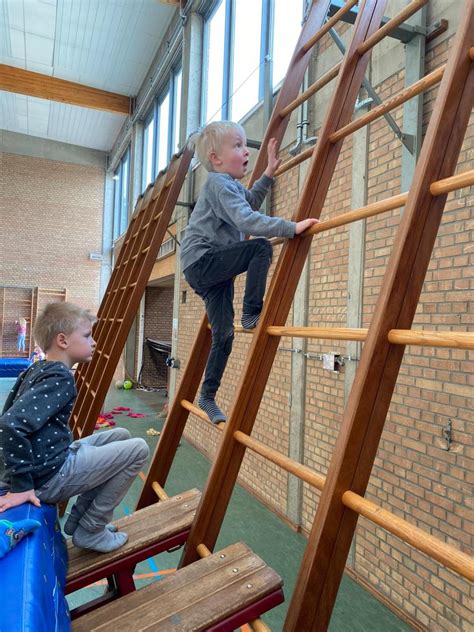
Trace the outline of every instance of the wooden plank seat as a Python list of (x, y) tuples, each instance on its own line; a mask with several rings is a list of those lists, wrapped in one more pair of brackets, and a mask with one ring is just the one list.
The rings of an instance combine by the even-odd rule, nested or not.
[(72, 619), (106, 602), (135, 590), (133, 572), (137, 563), (159, 553), (182, 545), (188, 536), (201, 494), (199, 490), (192, 489), (155, 504), (115, 521), (116, 526), (127, 533), (129, 537), (128, 542), (123, 547), (106, 554), (99, 553), (74, 547), (71, 540), (68, 541), (68, 551), (69, 563), (66, 588), (66, 595), (104, 578), (108, 578), (109, 589), (104, 596), (72, 611)]
[(73, 622), (73, 632), (109, 631), (124, 632), (150, 630), (162, 632), (210, 631), (215, 632), (231, 631), (260, 615), (271, 608), (283, 602), (282, 579), (242, 542), (228, 546), (222, 550), (181, 569), (172, 575), (151, 584), (95, 611), (89, 613)]

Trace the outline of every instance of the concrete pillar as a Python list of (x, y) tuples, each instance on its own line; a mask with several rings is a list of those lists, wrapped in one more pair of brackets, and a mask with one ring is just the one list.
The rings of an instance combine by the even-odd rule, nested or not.
[[(144, 124), (140, 121), (136, 121), (133, 125), (131, 136), (130, 163), (130, 183), (129, 210), (128, 217), (130, 219), (136, 205), (138, 198), (142, 192), (143, 142)], [(126, 347), (126, 366), (129, 373), (137, 381), (143, 360), (144, 324), (145, 293), (141, 301), (136, 317), (130, 331)], [(136, 348), (136, 362), (135, 359), (135, 346)]]
[(105, 172), (104, 195), (103, 217), (102, 240), (102, 259), (100, 272), (99, 301), (101, 301), (106, 290), (111, 274), (113, 266), (113, 213), (114, 191), (114, 181), (111, 173)]
[(188, 16), (186, 23), (183, 30), (182, 84), (183, 88), (182, 95), (182, 109), (180, 123), (180, 138), (181, 144), (190, 133), (198, 128), (200, 124), (200, 114), (203, 64), (203, 53), (202, 44), (204, 23), (203, 18), (199, 13), (192, 11)]
[[(423, 93), (406, 102), (403, 107), (403, 133), (413, 136), (413, 148), (411, 152), (402, 144), (401, 180), (401, 192), (407, 191), (411, 184), (422, 142)], [(424, 34), (416, 34), (405, 46), (405, 86), (409, 87), (425, 75), (425, 42), (426, 38)], [(426, 27), (426, 7), (424, 7), (406, 22), (414, 26)]]
[[(289, 424), (289, 441), (288, 456), (299, 463), (304, 463), (304, 438), (306, 403), (306, 364), (307, 338), (292, 338), (292, 345), (291, 378)], [(293, 302), (293, 326), (298, 327), (308, 326), (308, 302), (310, 282), (309, 254), (304, 267), (295, 294)], [(295, 525), (300, 525), (302, 517), (302, 504), (303, 482), (296, 476), (289, 473), (287, 489), (287, 516)], [(304, 184), (308, 167), (308, 160), (300, 165), (299, 176), (299, 195)]]
[[(183, 30), (182, 77), (182, 106), (180, 122), (180, 146), (182, 146), (189, 135), (199, 127), (200, 121), (201, 88), (202, 82), (203, 52), (202, 48), (203, 20), (202, 16), (193, 10), (189, 15)], [(180, 249), (177, 244), (175, 260), (175, 269), (171, 350), (171, 356), (176, 358), (178, 354), (179, 315), (181, 298), (181, 272)], [(175, 211), (176, 227), (176, 237), (180, 242), (180, 236), (187, 224), (189, 215), (188, 209), (183, 207), (177, 207)], [(192, 172), (189, 172), (179, 200), (190, 203), (193, 197)], [(177, 374), (175, 369), (170, 369), (169, 390), (169, 401), (173, 400), (175, 395)]]
[(131, 136), (130, 165), (130, 177), (129, 218), (130, 218), (136, 205), (137, 200), (142, 191), (142, 167), (143, 163), (142, 159), (143, 149), (143, 123), (140, 121), (136, 121), (133, 125)]
[[(366, 220), (360, 220), (349, 225), (348, 282), (347, 321), (346, 326), (350, 328), (360, 328), (362, 324), (363, 292), (364, 282), (365, 256)], [(352, 166), (352, 179), (351, 208), (356, 209), (367, 204), (368, 160), (368, 146), (369, 140), (368, 125), (353, 133)], [(346, 353), (351, 359), (346, 361), (344, 372), (344, 401), (346, 405), (355, 376), (361, 351), (361, 342), (351, 341), (347, 343)], [(348, 555), (348, 563), (353, 563), (353, 545)], [(367, 112), (367, 107), (359, 108), (357, 116), (361, 116)]]
[[(302, 464), (304, 460), (304, 439), (306, 400), (306, 359), (304, 355), (307, 350), (307, 338), (293, 338), (292, 346), (294, 350), (292, 353), (289, 430), (289, 448), (288, 457)], [(309, 263), (309, 257), (303, 269), (295, 295), (293, 305), (293, 326), (298, 327), (308, 326)], [(303, 483), (299, 477), (289, 473), (287, 491), (287, 516), (295, 525), (300, 525), (302, 517), (302, 501)]]

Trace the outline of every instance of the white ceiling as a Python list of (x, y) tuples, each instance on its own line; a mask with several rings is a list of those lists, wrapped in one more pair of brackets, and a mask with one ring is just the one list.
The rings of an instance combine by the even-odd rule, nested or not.
[[(176, 10), (155, 0), (0, 0), (0, 63), (21, 68), (46, 75), (129, 96), (136, 95), (173, 15)], [(54, 102), (0, 90), (0, 129), (31, 135), (106, 151), (111, 149), (125, 118), (123, 115)]]

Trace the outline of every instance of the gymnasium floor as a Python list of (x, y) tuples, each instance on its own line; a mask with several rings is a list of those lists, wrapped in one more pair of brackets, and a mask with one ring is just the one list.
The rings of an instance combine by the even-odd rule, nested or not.
[[(262, 505), (243, 489), (237, 485), (232, 498), (216, 549), (240, 540), (244, 541), (283, 577), (287, 601), (262, 617), (274, 632), (281, 631), (306, 539), (293, 531), (274, 514)], [(329, 628), (330, 632), (394, 632), (410, 630), (409, 626), (350, 578), (344, 576)], [(145, 414), (140, 418), (130, 418), (127, 411), (114, 417), (117, 424), (128, 428), (132, 435), (146, 438), (152, 454), (159, 437), (147, 435), (146, 431), (150, 428), (160, 431), (164, 421), (157, 418), (165, 402), (162, 393), (135, 390), (125, 391), (111, 388), (103, 410), (108, 411), (117, 406), (128, 407), (132, 412)], [(194, 487), (203, 488), (209, 468), (209, 462), (184, 439), (180, 446), (166, 486), (167, 494), (172, 495)], [(174, 570), (180, 558), (180, 550), (171, 554), (165, 553), (138, 565), (136, 571), (136, 582), (138, 587), (159, 579)], [(143, 482), (138, 477), (116, 513), (117, 518), (133, 511)], [(94, 585), (68, 597), (69, 605), (73, 607), (102, 593), (103, 588), (99, 585)], [(0, 381), (0, 410), (15, 379), (3, 377)]]

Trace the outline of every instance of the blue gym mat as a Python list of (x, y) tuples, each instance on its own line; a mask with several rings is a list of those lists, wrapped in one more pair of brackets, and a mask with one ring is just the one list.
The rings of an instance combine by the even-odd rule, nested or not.
[(31, 361), (27, 358), (5, 358), (1, 357), (0, 360), (0, 378), (17, 377), (20, 373), (26, 369), (31, 365)]
[(27, 518), (38, 520), (42, 526), (21, 540), (17, 546), (0, 559), (1, 597), (0, 632), (70, 632), (71, 626), (68, 606), (64, 593), (67, 569), (67, 554), (66, 545), (58, 523), (56, 506), (43, 504), (39, 509), (28, 502), (1, 513), (1, 518), (13, 522)]

